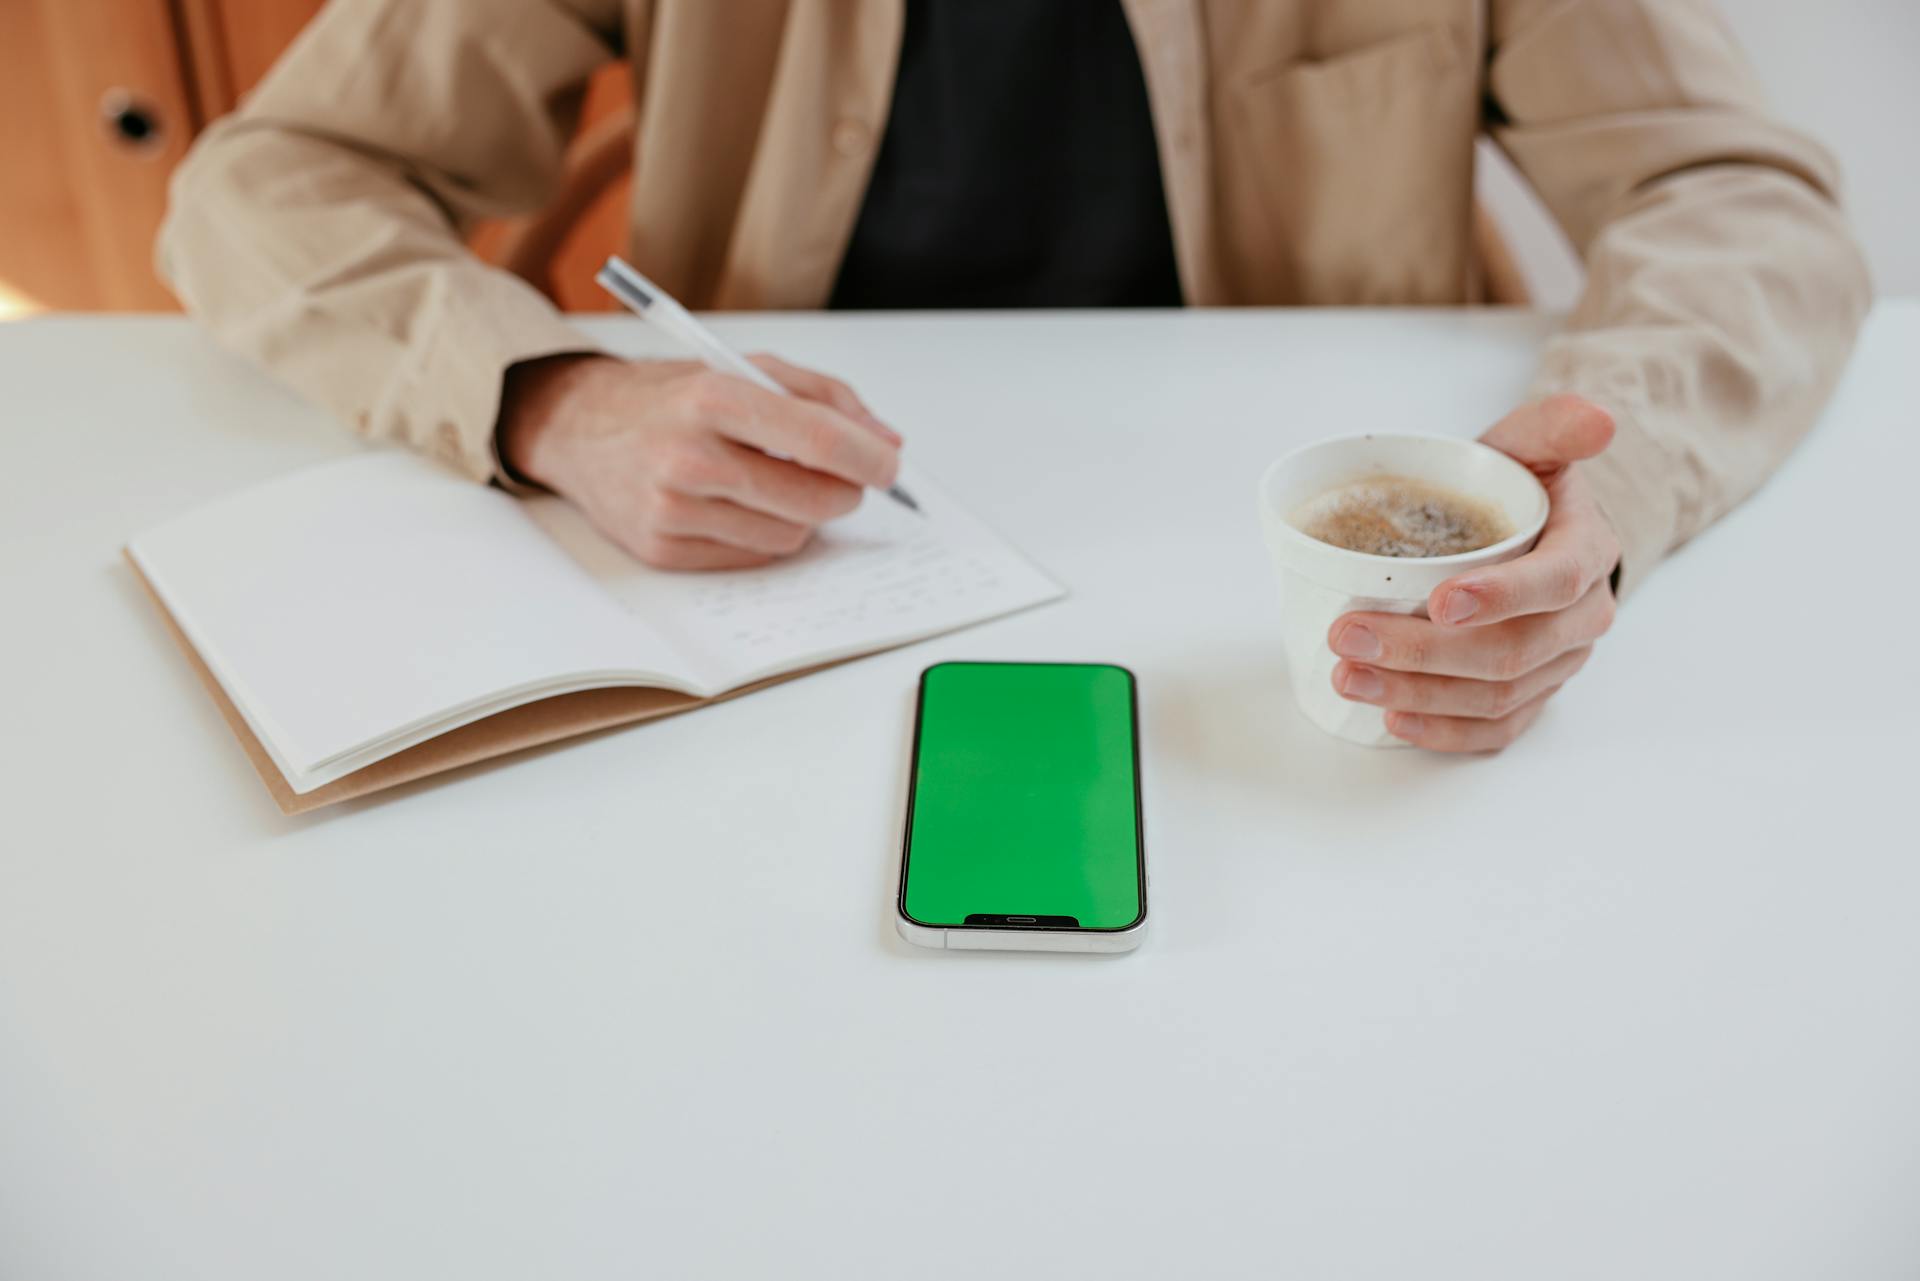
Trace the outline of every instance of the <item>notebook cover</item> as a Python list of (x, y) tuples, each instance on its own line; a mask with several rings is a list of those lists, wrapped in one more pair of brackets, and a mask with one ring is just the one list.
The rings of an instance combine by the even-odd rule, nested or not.
[(573, 692), (513, 708), (470, 723), (396, 753), (306, 793), (295, 792), (131, 556), (125, 556), (136, 577), (282, 812), (290, 816), (520, 751), (599, 730), (669, 715), (767, 687), (835, 664), (825, 664), (750, 684), (710, 699), (659, 688), (619, 687)]

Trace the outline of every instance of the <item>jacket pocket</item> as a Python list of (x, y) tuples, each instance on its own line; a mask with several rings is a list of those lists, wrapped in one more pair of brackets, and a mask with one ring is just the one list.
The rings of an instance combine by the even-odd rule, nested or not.
[(1248, 77), (1235, 94), (1243, 163), (1250, 165), (1301, 302), (1328, 304), (1449, 303), (1465, 299), (1470, 260), (1473, 142), (1478, 123), (1478, 72), (1462, 31), (1434, 25), (1322, 61), (1292, 63)]

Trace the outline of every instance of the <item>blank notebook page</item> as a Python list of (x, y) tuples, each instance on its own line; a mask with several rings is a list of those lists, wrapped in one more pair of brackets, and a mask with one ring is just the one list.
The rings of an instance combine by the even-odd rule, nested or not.
[(509, 495), (468, 481), (407, 453), (382, 451), (301, 471), (191, 512), (136, 538), (129, 550), (183, 630), (280, 764), (300, 771), (508, 691), (587, 672), (656, 672), (666, 684), (685, 665), (670, 644), (608, 598), (571, 558), (538, 533)]

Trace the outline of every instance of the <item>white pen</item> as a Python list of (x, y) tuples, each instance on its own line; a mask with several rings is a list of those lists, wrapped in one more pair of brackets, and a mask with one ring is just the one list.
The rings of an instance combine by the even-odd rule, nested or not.
[[(610, 256), (595, 278), (597, 283), (636, 315), (692, 348), (709, 367), (742, 377), (760, 387), (782, 395), (791, 394), (785, 387), (726, 345), (673, 298), (618, 256)], [(916, 500), (897, 484), (885, 491), (890, 498), (916, 513), (921, 510)]]

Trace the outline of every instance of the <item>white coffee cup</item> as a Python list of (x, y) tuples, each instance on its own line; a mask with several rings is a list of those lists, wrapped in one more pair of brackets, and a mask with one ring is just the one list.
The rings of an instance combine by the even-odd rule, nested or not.
[[(1369, 746), (1406, 746), (1386, 730), (1381, 708), (1344, 699), (1331, 685), (1331, 672), (1338, 659), (1329, 648), (1328, 633), (1336, 618), (1354, 610), (1425, 616), (1428, 595), (1442, 582), (1461, 572), (1514, 559), (1532, 547), (1546, 520), (1549, 503), (1545, 488), (1528, 469), (1500, 452), (1474, 441), (1451, 437), (1378, 433), (1329, 439), (1300, 448), (1272, 463), (1260, 482), (1259, 500), (1264, 537), (1278, 572), (1282, 609), (1282, 638), (1295, 699), (1310, 721), (1336, 736)], [(1477, 551), (1437, 557), (1391, 557), (1353, 551), (1318, 540), (1299, 529), (1292, 520), (1305, 504), (1335, 488), (1377, 475), (1405, 476), (1486, 501), (1500, 511), (1515, 533)]]

